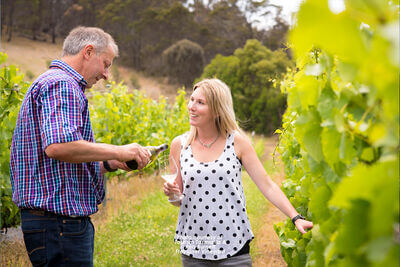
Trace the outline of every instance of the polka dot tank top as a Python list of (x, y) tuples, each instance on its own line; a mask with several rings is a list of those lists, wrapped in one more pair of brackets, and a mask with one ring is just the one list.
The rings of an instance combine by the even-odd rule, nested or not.
[(184, 149), (187, 133), (181, 136), (181, 149), (180, 162), (184, 196), (180, 208), (175, 237), (175, 241), (180, 243), (181, 254), (200, 259), (217, 260), (231, 257), (241, 250), (247, 241), (254, 238), (246, 211), (246, 205), (241, 176), (242, 165), (234, 150), (234, 134), (228, 134), (224, 150), (218, 159), (212, 162), (199, 162), (195, 160), (190, 145)]

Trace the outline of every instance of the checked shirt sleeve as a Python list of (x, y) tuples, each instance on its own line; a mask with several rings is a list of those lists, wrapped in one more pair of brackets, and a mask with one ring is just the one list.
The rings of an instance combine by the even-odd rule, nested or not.
[(59, 81), (47, 87), (42, 96), (42, 115), (41, 119), (42, 127), (42, 137), (43, 141), (42, 145), (44, 149), (51, 144), (56, 143), (63, 143), (75, 141), (83, 139), (79, 129), (83, 124), (81, 110), (81, 102), (78, 93), (79, 88), (75, 87), (72, 82), (64, 81)]

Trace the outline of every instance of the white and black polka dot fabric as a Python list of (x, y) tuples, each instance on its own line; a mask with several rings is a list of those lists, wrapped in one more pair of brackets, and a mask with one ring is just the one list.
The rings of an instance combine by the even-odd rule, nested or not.
[(247, 241), (254, 238), (246, 211), (246, 205), (241, 176), (242, 165), (234, 150), (234, 134), (228, 134), (223, 153), (214, 162), (199, 162), (195, 160), (190, 145), (184, 149), (187, 135), (181, 135), (181, 149), (180, 162), (184, 197), (181, 204), (175, 237), (175, 241), (179, 242), (182, 254), (199, 259), (220, 260), (234, 255), (244, 246)]

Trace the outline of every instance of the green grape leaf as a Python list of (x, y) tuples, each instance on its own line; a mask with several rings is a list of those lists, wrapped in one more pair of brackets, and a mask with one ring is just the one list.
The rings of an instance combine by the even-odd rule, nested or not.
[[(308, 0), (301, 7), (297, 15), (298, 22), (298, 26), (293, 29), (290, 35), (291, 42), (295, 44), (294, 48), (297, 56), (305, 53), (314, 46), (319, 47), (330, 53), (334, 54), (349, 62), (357, 62), (361, 61), (367, 57), (367, 51), (360, 30), (359, 22), (353, 17), (351, 12), (345, 12), (341, 14), (334, 14), (329, 10), (328, 1)], [(345, 42), (337, 41), (339, 40), (346, 40)]]
[(362, 154), (360, 156), (361, 159), (368, 162), (372, 161), (375, 158), (374, 153), (374, 149), (371, 147), (367, 147), (362, 150)]
[(390, 252), (390, 248), (395, 246), (394, 240), (393, 240), (392, 236), (382, 236), (378, 238), (370, 241), (366, 247), (365, 252), (369, 260), (373, 262), (381, 262), (388, 256), (386, 255)]
[(327, 120), (331, 118), (331, 112), (335, 105), (335, 95), (331, 88), (329, 87), (325, 87), (322, 91), (318, 99), (318, 102), (317, 109), (320, 115), (323, 120)]
[[(343, 223), (339, 226), (338, 233), (334, 241), (335, 245), (335, 251), (341, 254), (348, 255), (355, 254), (361, 245), (367, 240), (368, 236), (368, 226), (369, 218), (368, 214), (370, 206), (369, 202), (362, 200), (352, 200), (350, 204), (350, 208), (345, 212), (343, 219)], [(362, 225), (364, 227), (359, 227)]]
[(315, 161), (320, 162), (323, 158), (322, 149), (320, 136), (322, 128), (320, 126), (320, 119), (314, 108), (306, 113), (301, 115), (296, 121), (295, 126), (296, 127), (295, 136), (296, 138), (305, 149), (313, 158)]
[(392, 191), (398, 189), (398, 185), (396, 185), (398, 177), (398, 163), (391, 161), (387, 162), (380, 162), (370, 167), (361, 163), (354, 167), (350, 176), (343, 179), (341, 183), (338, 186), (330, 202), (330, 205), (345, 208), (349, 207), (351, 199), (364, 199), (369, 201), (373, 201), (380, 187), (385, 187), (384, 184), (388, 184), (392, 187)]
[(335, 163), (339, 162), (339, 150), (341, 138), (341, 135), (335, 129), (330, 127), (331, 128), (324, 128), (321, 134), (321, 138), (322, 148), (325, 160), (331, 167), (333, 169), (334, 169)]
[(301, 105), (303, 110), (307, 110), (309, 106), (315, 106), (317, 105), (317, 101), (319, 94), (320, 89), (322, 86), (322, 81), (320, 80), (315, 79), (315, 77), (304, 75), (304, 73), (300, 72), (299, 73), (295, 75), (295, 82), (297, 86), (298, 91), (298, 95), (300, 98)]
[(322, 186), (324, 185), (320, 186), (311, 194), (310, 198), (309, 207), (309, 211), (312, 215), (313, 220), (315, 223), (319, 223), (329, 218), (330, 214), (329, 209), (327, 209), (327, 203), (329, 200), (332, 194), (331, 189), (327, 186)]
[(296, 244), (294, 240), (293, 239), (289, 239), (285, 242), (281, 242), (281, 246), (285, 248), (295, 248), (296, 246)]
[(339, 158), (346, 164), (350, 164), (353, 160), (356, 155), (356, 150), (354, 149), (352, 140), (350, 140), (350, 139), (344, 131), (341, 136), (340, 143), (340, 149)]

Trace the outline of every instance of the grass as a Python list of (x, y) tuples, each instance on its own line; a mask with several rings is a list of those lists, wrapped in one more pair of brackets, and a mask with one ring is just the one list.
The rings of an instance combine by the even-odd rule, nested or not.
[[(181, 266), (180, 254), (178, 252), (179, 246), (173, 242), (178, 214), (178, 209), (168, 203), (162, 191), (160, 187), (141, 199), (136, 201), (134, 205), (124, 207), (105, 224), (99, 225), (96, 234), (94, 260), (95, 266)], [(268, 210), (268, 203), (246, 172), (242, 176), (246, 199), (248, 214), (252, 227), (253, 232), (257, 239), (257, 233), (263, 224), (263, 218)], [(251, 244), (251, 255), (254, 260), (261, 252), (255, 246), (254, 240)], [(267, 161), (266, 167), (268, 168), (272, 165)], [(272, 170), (266, 170), (272, 172)]]
[(122, 211), (103, 227), (99, 227), (96, 237), (95, 244), (94, 263), (98, 266), (180, 266), (180, 256), (176, 251), (179, 247), (173, 240), (178, 213), (178, 209), (167, 202), (166, 198), (162, 192), (158, 191), (151, 194), (128, 210)]

